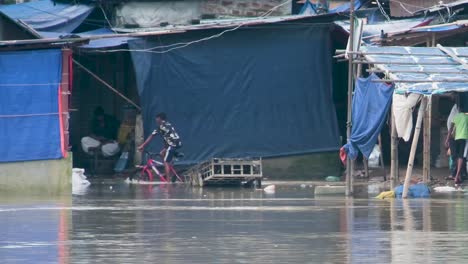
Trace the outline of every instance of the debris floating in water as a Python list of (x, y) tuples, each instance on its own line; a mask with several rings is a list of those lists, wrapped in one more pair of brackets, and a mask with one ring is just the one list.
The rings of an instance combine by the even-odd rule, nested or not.
[(454, 192), (459, 190), (454, 187), (448, 186), (438, 186), (440, 187), (435, 187), (434, 190), (436, 192)]
[(276, 189), (275, 185), (270, 185), (264, 188), (264, 192), (268, 194), (272, 194), (275, 193)]

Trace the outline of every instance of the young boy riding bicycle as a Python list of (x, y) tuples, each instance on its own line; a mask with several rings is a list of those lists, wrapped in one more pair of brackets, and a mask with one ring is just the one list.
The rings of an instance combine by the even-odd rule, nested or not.
[(156, 122), (158, 126), (145, 141), (143, 144), (138, 147), (138, 151), (143, 151), (146, 146), (150, 143), (154, 136), (160, 134), (164, 141), (164, 148), (161, 150), (160, 155), (164, 161), (165, 173), (166, 180), (169, 182), (171, 179), (171, 168), (170, 170), (171, 163), (174, 157), (178, 154), (177, 151), (182, 145), (180, 138), (173, 126), (167, 121), (167, 117), (165, 113), (160, 113), (156, 115)]

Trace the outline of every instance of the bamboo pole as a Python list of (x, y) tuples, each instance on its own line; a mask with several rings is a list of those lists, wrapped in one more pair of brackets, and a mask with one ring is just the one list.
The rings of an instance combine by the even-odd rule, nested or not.
[(457, 74), (464, 75), (468, 74), (464, 71), (454, 70), (450, 71), (445, 71), (425, 70), (393, 70), (395, 69), (389, 70), (369, 69), (365, 70), (370, 73), (384, 73), (388, 72), (395, 73), (413, 73), (432, 74), (452, 74), (459, 75)]
[(378, 143), (380, 150), (381, 154), (380, 155), (380, 160), (381, 166), (383, 170), (383, 178), (385, 182), (387, 180), (385, 167), (383, 155), (383, 147), (381, 135), (379, 135), (378, 138)]
[(395, 188), (399, 182), (399, 174), (398, 153), (398, 137), (396, 127), (395, 118), (392, 110), (391, 117), (391, 169), (390, 176), (391, 182), (390, 182), (392, 191)]
[(132, 105), (137, 109), (140, 111), (141, 111), (141, 107), (134, 102), (130, 99), (121, 93), (115, 88), (113, 87), (105, 81), (95, 74), (90, 70), (84, 66), (74, 59), (73, 58), (73, 63), (79, 67), (105, 86), (123, 99)]
[(432, 97), (427, 97), (427, 106), (425, 111), (426, 111), (424, 118), (423, 139), (423, 181), (424, 183), (428, 183), (430, 181), (430, 177), (431, 155), (430, 156), (431, 150), (431, 123), (432, 114), (431, 116), (432, 106)]
[[(351, 137), (352, 107), (353, 85), (354, 79), (354, 72), (353, 55), (349, 56), (348, 73), (348, 96), (347, 101), (348, 105), (347, 110), (347, 137), (348, 143)], [(346, 196), (353, 196), (353, 189), (352, 185), (353, 183), (352, 179), (353, 175), (354, 163), (348, 155), (346, 165)], [(354, 0), (350, 0), (350, 33), (349, 35), (351, 51), (353, 51), (354, 23)]]
[(407, 170), (405, 178), (403, 191), (402, 198), (406, 199), (408, 196), (408, 192), (411, 179), (414, 161), (417, 148), (421, 127), (427, 104), (427, 98), (423, 98), (419, 109), (412, 143), (408, 163)]
[[(441, 57), (445, 58), (449, 57), (445, 54), (441, 54), (421, 53), (408, 53), (388, 52), (373, 52), (357, 51), (354, 51), (350, 52), (346, 52), (350, 54), (365, 56), (370, 55), (376, 55), (397, 56), (409, 56), (428, 57)], [(338, 50), (335, 52), (336, 56), (342, 56), (342, 53), (345, 53), (345, 50)], [(460, 54), (459, 53), (458, 57), (468, 57), (468, 55)]]
[(369, 179), (369, 166), (368, 159), (364, 157), (363, 158), (364, 173), (364, 177), (367, 179)]
[(429, 80), (430, 79), (421, 80), (423, 79), (419, 80), (412, 79), (404, 80), (400, 79), (396, 80), (392, 79), (374, 80), (371, 82), (380, 82), (389, 83), (393, 82), (398, 83), (402, 82), (407, 83), (468, 83), (468, 78), (464, 78), (466, 79), (447, 79)]
[[(448, 61), (442, 62), (419, 62), (417, 63), (413, 61), (404, 62), (398, 61), (400, 62), (394, 62), (390, 60), (388, 61), (375, 61), (361, 60), (357, 60), (352, 63), (354, 64), (383, 64), (402, 65), (460, 65), (459, 63), (451, 62), (446, 62)], [(407, 55), (410, 56), (412, 55)]]

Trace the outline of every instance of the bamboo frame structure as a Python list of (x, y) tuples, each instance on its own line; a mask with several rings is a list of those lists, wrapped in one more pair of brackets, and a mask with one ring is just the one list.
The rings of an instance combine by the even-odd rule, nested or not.
[(410, 152), (405, 179), (402, 197), (404, 199), (408, 197), (409, 187), (412, 175), (414, 161), (418, 143), (422, 123), (424, 115), (425, 115), (427, 103), (427, 98), (423, 98), (422, 102), (419, 108), (413, 139)]
[[(351, 136), (352, 117), (351, 112), (352, 114), (352, 104), (354, 81), (354, 72), (353, 55), (349, 56), (348, 75), (348, 83), (347, 102), (348, 106), (347, 107), (347, 140), (349, 140)], [(347, 156), (346, 169), (346, 187), (345, 196), (353, 196), (353, 179), (354, 165), (354, 161)], [(354, 0), (350, 0), (350, 33), (349, 37), (351, 45), (350, 46), (352, 51), (354, 45), (352, 43), (354, 35)]]
[[(449, 78), (445, 77), (439, 78), (432, 76), (426, 79), (417, 79), (409, 76), (400, 78), (392, 73), (397, 73), (408, 74), (412, 73), (423, 74), (453, 74), (461, 77), (466, 76), (468, 68), (468, 62), (464, 62), (468, 56), (455, 54), (452, 50), (437, 44), (437, 48), (444, 54), (419, 54), (391, 52), (377, 52), (355, 51), (347, 53), (358, 56), (353, 60), (349, 60), (350, 69), (355, 67), (352, 65), (359, 65), (366, 64), (372, 66), (366, 71), (371, 73), (378, 72), (387, 74), (386, 79), (378, 80), (375, 82), (396, 83), (466, 83), (468, 86), (468, 78)], [(419, 110), (408, 162), (404, 183), (403, 198), (407, 198), (412, 175), (414, 162), (421, 130), (423, 131), (423, 181), (426, 183), (431, 180), (431, 138), (432, 116), (432, 109), (433, 99), (432, 95), (426, 95), (421, 102)], [(392, 110), (391, 121), (391, 155), (390, 182), (392, 190), (398, 184), (399, 180), (398, 139), (395, 123), (395, 118)], [(418, 61), (410, 62), (394, 62), (390, 59), (387, 61), (378, 61), (365, 57), (369, 55), (397, 56), (418, 56), (439, 57), (447, 60), (439, 62)], [(428, 70), (423, 68), (419, 70), (409, 69), (408, 70), (402, 69), (395, 70), (382, 67), (380, 65), (393, 65), (425, 66), (426, 65), (451, 65), (459, 67), (451, 69), (438, 70), (433, 68)], [(433, 38), (428, 40), (427, 45), (434, 47), (436, 44)], [(341, 53), (345, 51), (337, 51), (337, 58), (342, 58)], [(435, 88), (428, 88), (429, 92)]]

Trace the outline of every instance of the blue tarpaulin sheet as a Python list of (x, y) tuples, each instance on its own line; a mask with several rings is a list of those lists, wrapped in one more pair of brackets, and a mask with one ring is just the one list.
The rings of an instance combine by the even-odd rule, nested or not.
[[(430, 190), (427, 185), (420, 183), (418, 184), (414, 184), (409, 186), (408, 193), (408, 197), (411, 198), (429, 198), (430, 196)], [(403, 193), (404, 186), (403, 185), (399, 185), (394, 189), (395, 195), (397, 198), (401, 198)]]
[[(145, 132), (147, 136), (155, 127), (154, 117), (159, 112), (166, 112), (171, 123), (175, 126), (183, 141), (184, 162), (191, 163), (202, 161), (212, 157), (265, 157), (337, 150), (339, 139), (336, 116), (332, 99), (331, 48), (329, 26), (295, 25), (277, 25), (258, 28), (248, 28), (230, 32), (219, 37), (163, 53), (131, 52), (137, 78), (137, 84), (143, 110)], [(129, 41), (130, 50), (139, 50), (159, 46), (166, 46), (176, 43), (184, 43), (214, 35), (213, 31), (199, 31), (180, 34), (138, 39)], [(149, 147), (152, 152), (159, 151), (161, 144), (154, 144)]]
[(59, 92), (59, 84), (61, 80), (62, 58), (61, 50), (48, 50), (4, 52), (0, 53), (0, 158), (0, 162), (23, 161), (32, 160), (55, 159), (62, 157), (61, 137), (58, 96)]
[(352, 133), (349, 141), (344, 147), (347, 154), (351, 159), (355, 159), (358, 155), (358, 150), (368, 159), (378, 139), (378, 136), (387, 118), (387, 115), (390, 108), (393, 91), (393, 86), (390, 86), (384, 83), (374, 82), (371, 80), (380, 80), (378, 76), (373, 74), (366, 78), (359, 78), (356, 83), (352, 106)]
[(20, 20), (37, 31), (45, 31), (69, 33), (76, 29), (88, 16), (94, 8), (93, 6), (78, 4), (65, 4), (48, 0), (40, 0), (14, 5), (0, 5), (0, 12), (15, 21)]

